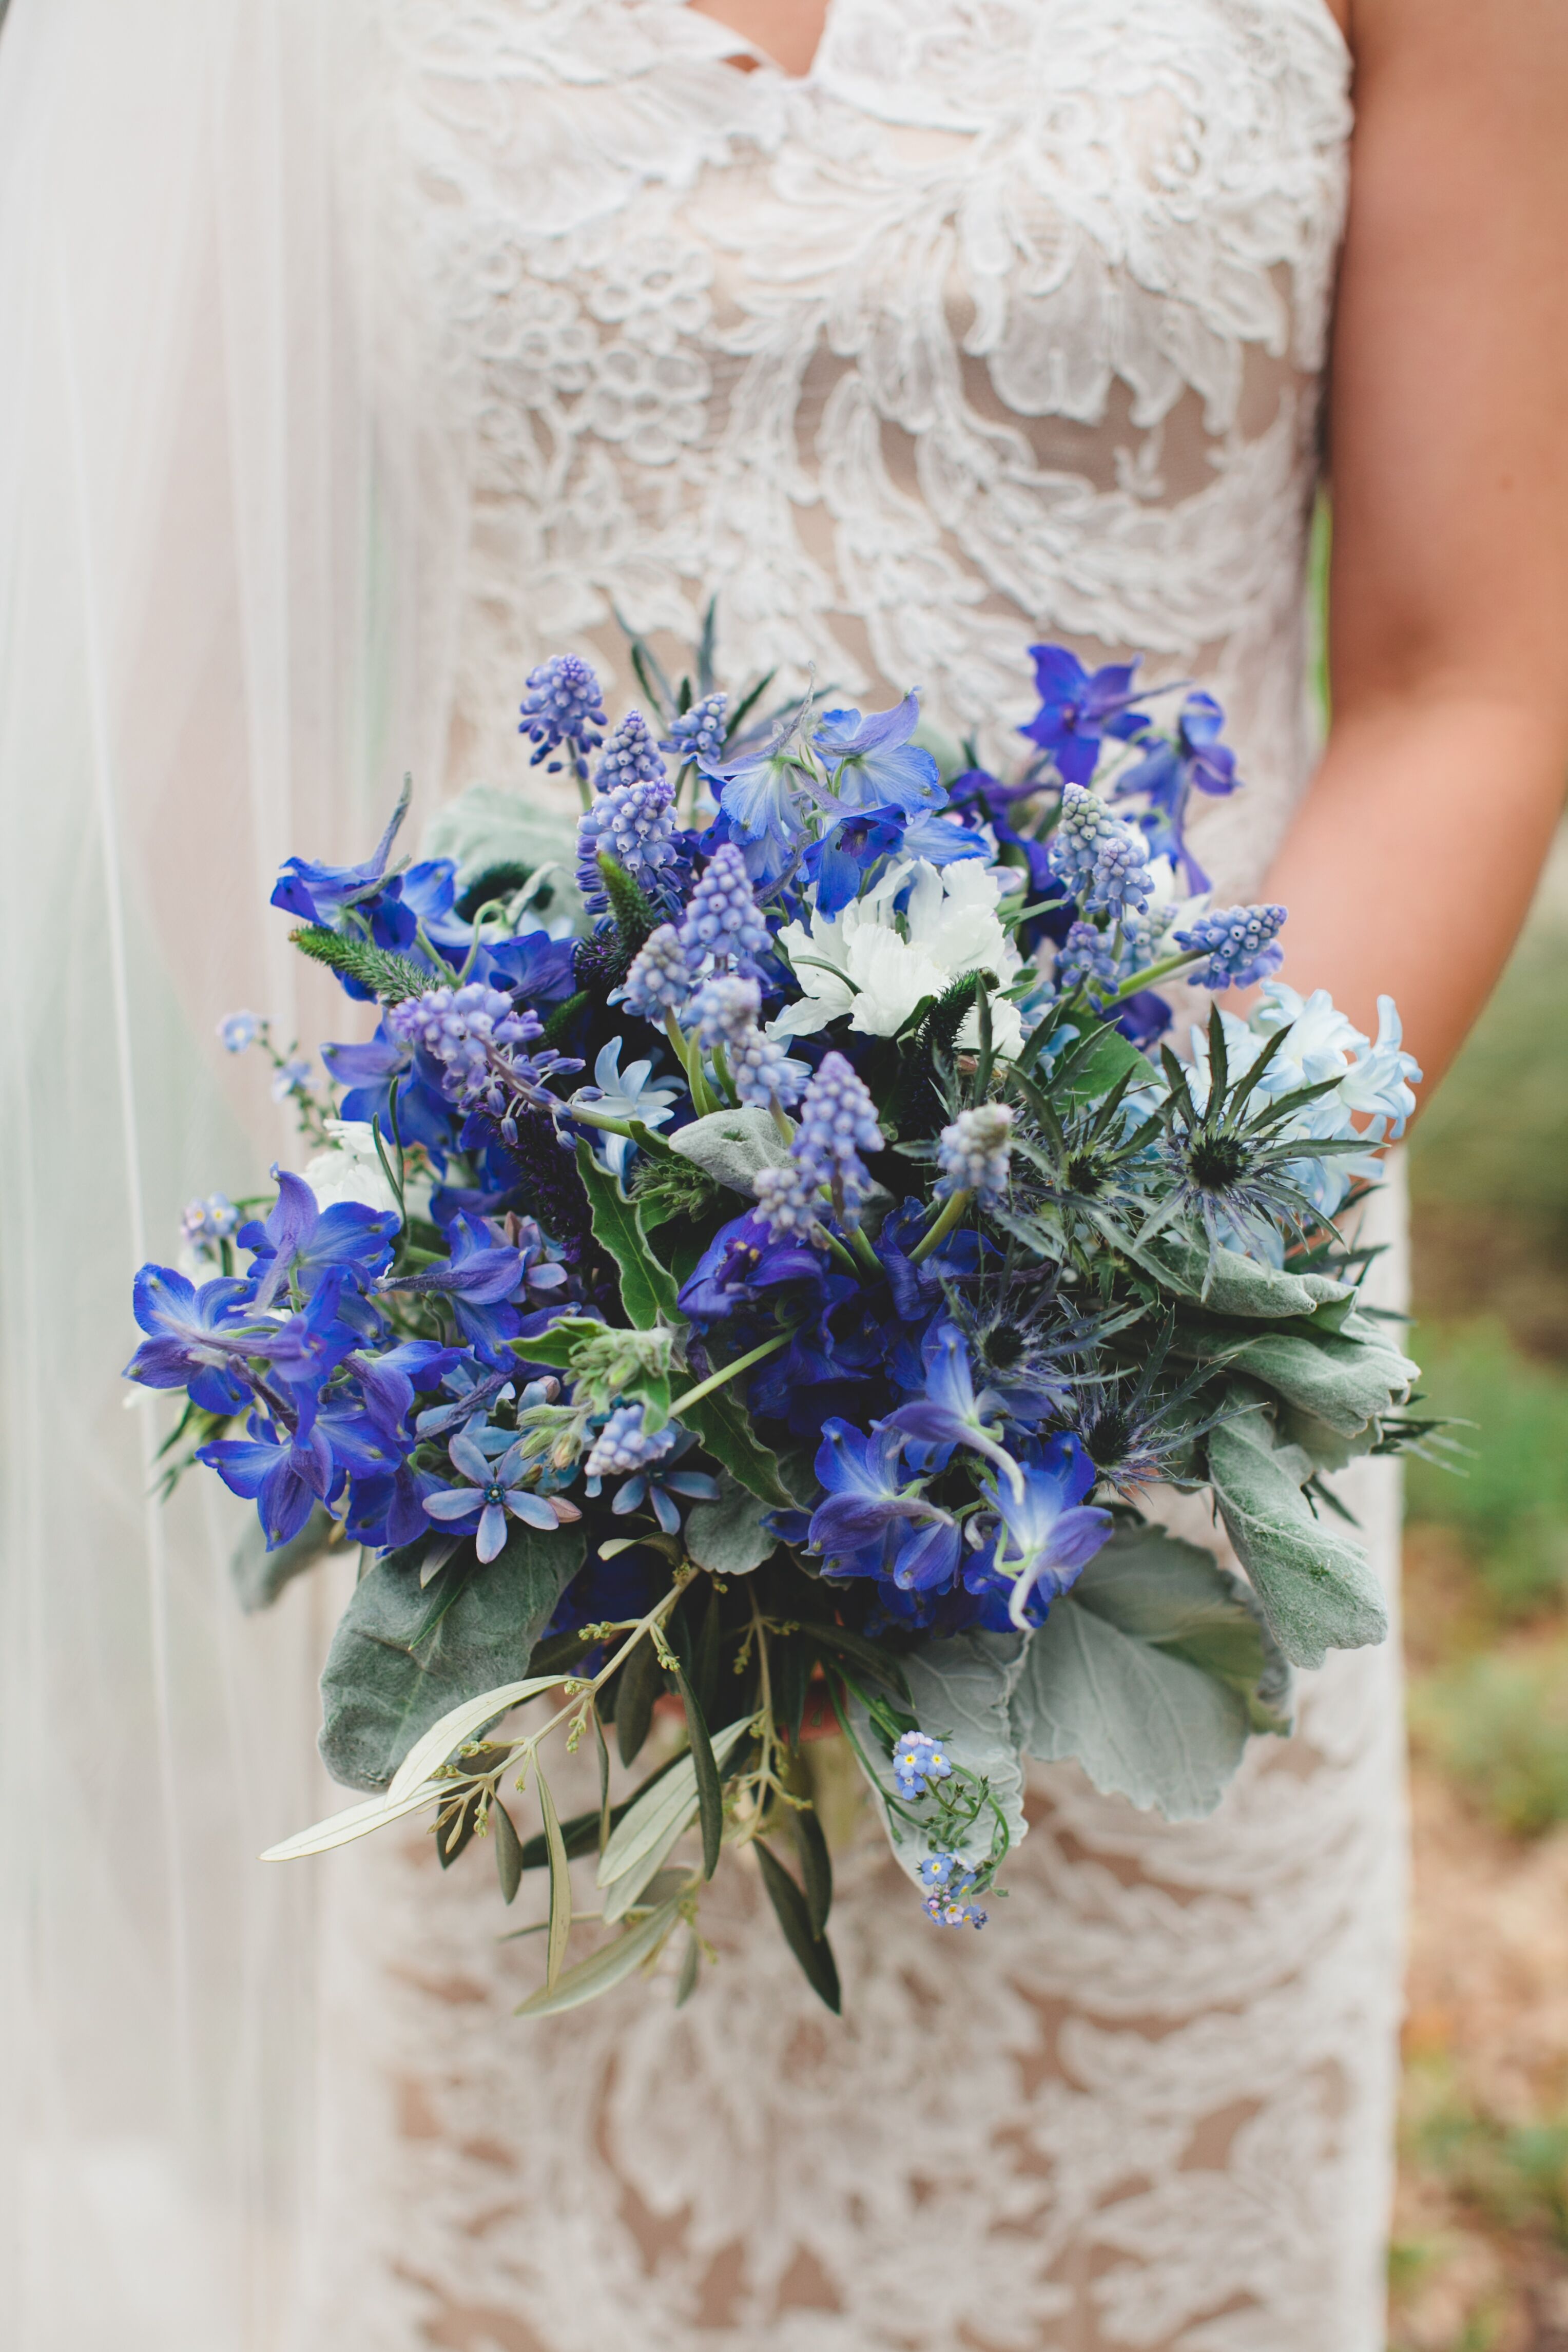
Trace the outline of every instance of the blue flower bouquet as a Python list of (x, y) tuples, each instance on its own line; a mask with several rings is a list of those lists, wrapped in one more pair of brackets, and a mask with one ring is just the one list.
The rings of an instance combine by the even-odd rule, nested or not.
[[(1218, 705), (1188, 690), (1168, 725), (1130, 664), (1089, 672), (1063, 647), (1032, 648), (1041, 705), (1009, 777), (923, 735), (915, 697), (873, 715), (717, 689), (709, 637), (689, 678), (672, 685), (643, 643), (632, 648), (648, 705), (610, 727), (592, 669), (565, 656), (532, 673), (521, 721), (536, 759), (576, 777), (584, 804), (574, 844), (519, 796), (478, 786), (438, 817), (421, 862), (393, 862), (407, 796), (362, 866), (289, 859), (273, 893), (298, 945), (376, 1014), (372, 1037), (322, 1049), (330, 1086), (248, 1013), (222, 1024), (230, 1048), (266, 1047), (315, 1156), (254, 1203), (193, 1202), (180, 1266), (141, 1270), (131, 1379), (186, 1396), (165, 1448), (168, 1484), (199, 1463), (257, 1508), (235, 1570), (249, 1607), (339, 1546), (360, 1547), (361, 1570), (324, 1667), (322, 1757), (362, 1801), (272, 1851), (283, 1860), (427, 1814), (444, 1865), (487, 1840), (506, 1902), (540, 1873), (541, 1979), (524, 2012), (561, 2011), (661, 1959), (686, 1998), (702, 1972), (701, 1898), (726, 1850), (751, 1862), (810, 1986), (836, 2010), (830, 1859), (808, 1735), (835, 1724), (934, 1922), (981, 1927), (1023, 1824), (1024, 1759), (1076, 1758), (1096, 1786), (1180, 1819), (1212, 1810), (1252, 1736), (1290, 1733), (1291, 1670), (1385, 1634), (1380, 1590), (1322, 1482), (1354, 1455), (1419, 1444), (1409, 1360), (1359, 1292), (1366, 1257), (1338, 1226), (1415, 1105), (1393, 1003), (1369, 1042), (1329, 1002), (1280, 983), (1281, 907), (1214, 908), (1185, 834), (1189, 798), (1239, 788)], [(1154, 1488), (1210, 1494), (1246, 1581), (1145, 1515)], [(599, 1802), (563, 1819), (557, 1758), (584, 1745), (599, 1762)], [(1163, 983), (1180, 979), (1216, 999), (1180, 1053)], [(597, 1884), (592, 1947), (572, 1945), (574, 1856)], [(1218, 1000), (1255, 987), (1245, 1017)]]

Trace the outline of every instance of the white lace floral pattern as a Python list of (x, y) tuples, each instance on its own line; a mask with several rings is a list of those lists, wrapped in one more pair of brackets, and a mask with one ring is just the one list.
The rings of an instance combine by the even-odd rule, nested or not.
[[(1250, 791), (1207, 812), (1199, 841), (1227, 890), (1254, 882), (1308, 768), (1302, 578), (1321, 370), (1344, 189), (1347, 55), (1322, 0), (834, 0), (821, 54), (804, 82), (724, 61), (745, 44), (676, 0), (378, 0), (392, 59), (369, 127), (381, 228), (401, 249), (407, 329), (429, 339), (437, 418), (469, 488), (454, 693), (451, 782), (522, 777), (514, 711), (526, 668), (562, 646), (588, 650), (625, 691), (617, 616), (680, 649), (716, 590), (722, 668), (737, 679), (776, 661), (859, 696), (923, 688), (930, 717), (998, 751), (1030, 704), (1025, 644), (1069, 635), (1104, 657), (1146, 646), (1163, 677), (1196, 676), (1230, 708)], [(863, 1840), (843, 1855), (832, 1931), (847, 1988), (842, 2025), (815, 2007), (743, 1873), (715, 1909), (721, 1963), (681, 2012), (658, 1981), (541, 2028), (509, 2019), (536, 1970), (475, 1854), (440, 1885), (418, 1844), (346, 1859), (330, 1882), (337, 2004), (324, 2075), (332, 2199), (322, 2209), (319, 2342), (369, 2351), (556, 2352), (598, 2339), (673, 2352), (1374, 2352), (1382, 2340), (1381, 2254), (1400, 1913), (1399, 1728), (1392, 1651), (1335, 1658), (1309, 1690), (1296, 1742), (1265, 1745), (1212, 1822), (1172, 1830), (1095, 1796), (1070, 1768), (1034, 1776), (1031, 1830), (984, 1938), (935, 1930)], [(1380, 1562), (1395, 1559), (1397, 1493), (1385, 1464), (1346, 1480)]]

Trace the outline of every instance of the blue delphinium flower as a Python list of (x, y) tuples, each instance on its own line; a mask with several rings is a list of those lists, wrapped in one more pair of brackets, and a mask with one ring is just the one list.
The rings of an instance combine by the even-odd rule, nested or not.
[(935, 1187), (936, 1196), (946, 1198), (958, 1192), (974, 1193), (983, 1206), (993, 1206), (1007, 1193), (1014, 1112), (1005, 1104), (986, 1103), (959, 1113), (956, 1120), (941, 1131), (937, 1150), (941, 1174)]
[(291, 1280), (308, 1298), (330, 1271), (349, 1268), (362, 1281), (381, 1274), (389, 1264), (399, 1224), (396, 1215), (353, 1202), (339, 1202), (321, 1212), (310, 1185), (303, 1178), (275, 1167), (272, 1172), (278, 1187), (277, 1199), (265, 1223), (252, 1220), (238, 1232), (239, 1244), (253, 1254), (256, 1309), (267, 1310)]
[(423, 1507), (426, 1516), (448, 1532), (475, 1532), (477, 1559), (485, 1564), (497, 1557), (507, 1542), (507, 1517), (551, 1533), (559, 1524), (581, 1517), (576, 1507), (559, 1496), (547, 1497), (523, 1487), (519, 1482), (528, 1470), (524, 1443), (476, 1419), (450, 1440), (447, 1454), (465, 1483), (424, 1496)]
[(966, 1585), (976, 1593), (998, 1585), (1008, 1590), (1008, 1621), (1019, 1630), (1041, 1622), (1052, 1599), (1068, 1590), (1113, 1530), (1110, 1513), (1082, 1502), (1097, 1479), (1094, 1465), (1075, 1436), (1059, 1432), (1033, 1457), (1021, 1463), (1021, 1484), (997, 1483), (994, 1496), (1002, 1527), (994, 1543), (966, 1573)]
[(911, 692), (896, 708), (865, 717), (854, 709), (825, 712), (811, 740), (831, 772), (834, 793), (846, 805), (869, 809), (887, 804), (908, 813), (938, 805), (944, 797), (938, 769), (933, 756), (910, 740), (919, 721), (918, 697)]
[(133, 1313), (144, 1337), (122, 1375), (142, 1385), (163, 1390), (185, 1388), (201, 1409), (218, 1414), (238, 1411), (246, 1400), (244, 1358), (253, 1350), (256, 1320), (250, 1284), (235, 1277), (220, 1277), (197, 1286), (174, 1268), (148, 1265), (140, 1268), (133, 1288)]
[(942, 1468), (956, 1445), (980, 1453), (1001, 1470), (1018, 1495), (1023, 1492), (1023, 1472), (993, 1433), (1004, 1415), (1004, 1400), (989, 1388), (976, 1393), (967, 1349), (962, 1334), (955, 1324), (944, 1320), (934, 1325), (922, 1346), (921, 1360), (925, 1383), (923, 1395), (895, 1409), (885, 1423), (932, 1452), (933, 1467)]
[(678, 1294), (681, 1312), (700, 1328), (763, 1308), (771, 1313), (780, 1286), (804, 1281), (820, 1291), (824, 1282), (823, 1265), (816, 1252), (798, 1240), (776, 1238), (758, 1210), (724, 1224), (710, 1243)]
[(691, 993), (693, 983), (689, 962), (674, 923), (664, 923), (654, 929), (633, 961), (622, 987), (610, 997), (611, 1003), (623, 1003), (630, 1013), (662, 1025), (666, 1012), (679, 1012)]
[(806, 1538), (811, 1549), (822, 1554), (824, 1573), (830, 1576), (871, 1576), (892, 1582), (902, 1591), (948, 1589), (961, 1556), (959, 1530), (949, 1514), (925, 1497), (918, 1481), (907, 1479), (899, 1467), (902, 1436), (884, 1426), (867, 1435), (836, 1417), (823, 1423), (824, 1440), (815, 1460), (816, 1475), (829, 1496), (810, 1516)]
[(669, 738), (659, 748), (685, 763), (695, 761), (706, 763), (719, 760), (724, 748), (728, 697), (722, 691), (716, 691), (697, 701), (673, 720)]
[(242, 1010), (225, 1015), (218, 1024), (217, 1033), (226, 1051), (232, 1054), (238, 1054), (256, 1043), (262, 1033), (264, 1024), (259, 1017), (252, 1012)]
[(694, 971), (700, 971), (710, 959), (716, 968), (747, 964), (768, 949), (769, 937), (754, 898), (743, 855), (734, 845), (722, 845), (715, 851), (689, 899), (678, 936)]
[(1086, 912), (1103, 912), (1119, 920), (1129, 909), (1140, 913), (1146, 908), (1152, 885), (1147, 865), (1148, 848), (1142, 834), (1114, 817), (1095, 793), (1070, 783), (1063, 786), (1060, 821), (1051, 842), (1050, 859), (1052, 873)]
[(1206, 951), (1209, 961), (1187, 975), (1196, 984), (1218, 992), (1235, 985), (1247, 987), (1277, 972), (1283, 960), (1283, 950), (1277, 939), (1288, 915), (1284, 905), (1270, 904), (1213, 911), (1199, 918), (1188, 929), (1174, 933), (1177, 947)]
[[(607, 724), (599, 681), (593, 670), (577, 656), (554, 656), (528, 673), (519, 730), (536, 745), (530, 764), (538, 765), (549, 753), (564, 747), (572, 772), (581, 780), (587, 777), (586, 752), (601, 743), (598, 730)], [(564, 762), (551, 758), (548, 772), (558, 772)]]
[(507, 1360), (501, 1351), (519, 1332), (519, 1319), (512, 1303), (524, 1287), (525, 1255), (518, 1248), (498, 1241), (488, 1221), (464, 1214), (447, 1229), (451, 1253), (448, 1262), (390, 1278), (384, 1286), (415, 1295), (444, 1297), (450, 1303), (459, 1328), (483, 1361), (498, 1367)]
[(1148, 722), (1133, 710), (1133, 680), (1139, 663), (1104, 666), (1091, 674), (1070, 650), (1061, 646), (1039, 645), (1030, 648), (1042, 705), (1032, 720), (1019, 730), (1050, 754), (1064, 783), (1086, 786), (1095, 772), (1104, 735), (1124, 738), (1137, 733)]
[[(576, 1097), (622, 1121), (637, 1120), (654, 1129), (668, 1122), (680, 1089), (651, 1082), (655, 1064), (648, 1057), (632, 1062), (622, 1073), (619, 1066), (624, 1040), (617, 1035), (601, 1047), (594, 1065), (594, 1086), (580, 1089)], [(601, 1131), (604, 1160), (617, 1176), (623, 1177), (631, 1155), (637, 1148), (632, 1139)]]
[(285, 861), (271, 896), (271, 904), (308, 923), (332, 928), (345, 909), (360, 907), (382, 896), (391, 850), (408, 810), (411, 792), (407, 783), (371, 857), (359, 866), (336, 866), (295, 856)]
[(703, 772), (716, 791), (728, 837), (745, 850), (747, 873), (755, 879), (773, 880), (785, 872), (802, 843), (805, 830), (800, 811), (801, 794), (800, 764), (794, 748), (799, 714), (790, 714), (768, 742), (728, 763), (704, 760)]
[(301, 1398), (298, 1424), (291, 1432), (259, 1412), (250, 1416), (245, 1439), (220, 1439), (198, 1449), (196, 1458), (215, 1472), (233, 1493), (256, 1503), (270, 1551), (298, 1536), (317, 1502), (329, 1500), (340, 1479), (326, 1435), (316, 1426), (314, 1401), (307, 1394)]
[(1235, 754), (1218, 740), (1226, 721), (1220, 705), (1208, 694), (1196, 691), (1187, 697), (1178, 719), (1175, 742), (1159, 737), (1112, 787), (1113, 800), (1141, 800), (1147, 805), (1139, 821), (1148, 839), (1152, 856), (1166, 857), (1183, 872), (1187, 889), (1195, 894), (1208, 888), (1208, 878), (1186, 847), (1185, 825), (1191, 791), (1221, 796), (1233, 793), (1239, 785)]
[(952, 1778), (953, 1767), (941, 1744), (920, 1730), (903, 1733), (895, 1743), (890, 1763), (901, 1794), (912, 1801), (933, 1792), (936, 1783)]
[(591, 913), (606, 913), (610, 905), (597, 861), (605, 853), (633, 877), (655, 905), (673, 906), (681, 857), (674, 813), (674, 791), (667, 780), (656, 779), (615, 786), (601, 793), (579, 821), (577, 880)]

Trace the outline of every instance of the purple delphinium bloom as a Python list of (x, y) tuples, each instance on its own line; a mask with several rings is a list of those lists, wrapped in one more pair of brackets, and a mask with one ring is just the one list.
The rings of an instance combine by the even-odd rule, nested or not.
[(147, 1264), (137, 1272), (133, 1290), (133, 1312), (138, 1325), (146, 1336), (125, 1368), (123, 1378), (162, 1390), (185, 1388), (200, 1409), (215, 1413), (234, 1413), (245, 1403), (248, 1391), (242, 1385), (245, 1356), (254, 1351), (255, 1316), (250, 1284), (235, 1277), (218, 1277), (197, 1287), (176, 1269)]
[[(902, 811), (891, 806), (862, 809), (841, 820), (807, 849), (804, 864), (808, 879), (815, 885), (815, 906), (823, 916), (834, 916), (858, 898), (868, 877), (885, 860), (899, 852), (905, 843), (905, 826)], [(945, 827), (957, 841), (964, 838), (956, 827)]]
[(776, 1290), (784, 1284), (804, 1281), (820, 1289), (825, 1281), (823, 1265), (816, 1252), (798, 1241), (775, 1239), (760, 1212), (754, 1211), (724, 1225), (708, 1245), (677, 1296), (682, 1314), (701, 1327), (765, 1307), (771, 1313)]
[(950, 1586), (960, 1559), (959, 1531), (950, 1515), (925, 1498), (917, 1482), (902, 1477), (899, 1468), (900, 1435), (883, 1426), (867, 1435), (840, 1419), (823, 1423), (824, 1441), (814, 1461), (817, 1478), (829, 1496), (811, 1514), (806, 1540), (823, 1556), (823, 1573), (831, 1577), (867, 1575), (893, 1582), (902, 1591)]
[(1166, 857), (1183, 872), (1186, 889), (1195, 894), (1208, 888), (1208, 877), (1186, 847), (1185, 827), (1188, 802), (1193, 789), (1212, 796), (1228, 796), (1240, 786), (1235, 754), (1218, 740), (1226, 721), (1220, 705), (1208, 694), (1196, 691), (1187, 697), (1178, 719), (1175, 742), (1161, 736), (1114, 783), (1111, 796), (1116, 801), (1143, 800), (1148, 806), (1139, 821), (1149, 841), (1151, 856)]
[(1034, 719), (1019, 730), (1051, 756), (1064, 783), (1086, 785), (1095, 772), (1103, 736), (1126, 737), (1136, 734), (1148, 722), (1133, 710), (1133, 680), (1139, 663), (1105, 666), (1091, 673), (1067, 647), (1041, 644), (1030, 648), (1041, 705)]
[(1245, 987), (1270, 976), (1281, 968), (1284, 952), (1277, 939), (1288, 914), (1284, 905), (1270, 904), (1213, 911), (1197, 919), (1189, 929), (1175, 933), (1176, 946), (1206, 951), (1209, 961), (1187, 975), (1196, 984), (1218, 992), (1233, 985)]
[(576, 1507), (558, 1496), (546, 1497), (519, 1486), (528, 1467), (525, 1443), (476, 1419), (449, 1441), (448, 1456), (466, 1484), (426, 1494), (422, 1506), (426, 1515), (449, 1532), (475, 1532), (477, 1559), (487, 1565), (505, 1547), (508, 1515), (528, 1526), (553, 1532), (559, 1524), (581, 1517)]
[(256, 1503), (270, 1551), (298, 1535), (317, 1502), (329, 1500), (338, 1479), (328, 1438), (315, 1424), (315, 1402), (307, 1395), (300, 1400), (298, 1426), (291, 1433), (260, 1413), (251, 1415), (246, 1439), (222, 1439), (199, 1448), (195, 1458), (214, 1470), (233, 1493)]
[(965, 1583), (973, 1593), (999, 1586), (1008, 1592), (1008, 1621), (1020, 1630), (1042, 1622), (1051, 1600), (1071, 1588), (1087, 1563), (1111, 1536), (1113, 1523), (1108, 1511), (1082, 1503), (1097, 1479), (1094, 1465), (1075, 1436), (1059, 1432), (1032, 1457), (1022, 1462), (1020, 1488), (998, 1482), (994, 1495), (1002, 1527), (994, 1541), (966, 1572)]
[(359, 1202), (340, 1202), (321, 1212), (310, 1185), (302, 1178), (275, 1166), (272, 1172), (278, 1186), (278, 1198), (264, 1224), (252, 1220), (239, 1230), (238, 1244), (253, 1254), (252, 1274), (256, 1279), (256, 1305), (258, 1311), (271, 1307), (280, 1290), (292, 1279), (308, 1297), (329, 1272), (341, 1267), (363, 1281), (382, 1273), (389, 1263), (400, 1223), (394, 1213), (378, 1212)]
[(506, 1360), (499, 1351), (518, 1334), (519, 1319), (512, 1304), (525, 1283), (525, 1257), (521, 1249), (498, 1242), (489, 1222), (462, 1214), (448, 1230), (451, 1256), (446, 1264), (388, 1278), (382, 1287), (424, 1296), (438, 1296), (448, 1300), (460, 1329), (483, 1361), (497, 1367)]
[[(580, 779), (587, 778), (586, 751), (598, 748), (602, 739), (596, 730), (607, 725), (600, 685), (594, 671), (576, 655), (554, 656), (528, 674), (519, 729), (535, 745), (530, 764), (538, 765), (552, 752), (564, 747), (574, 773)], [(564, 762), (550, 759), (548, 772), (558, 772)]]
[(826, 711), (811, 740), (831, 773), (834, 792), (844, 805), (869, 809), (888, 804), (911, 814), (940, 804), (943, 795), (939, 772), (934, 756), (910, 741), (919, 720), (918, 697), (913, 692), (894, 709), (864, 717), (852, 709)]
[(732, 843), (717, 847), (691, 895), (678, 936), (693, 971), (700, 971), (709, 958), (717, 966), (747, 964), (768, 948), (768, 934), (755, 901), (743, 855)]
[(405, 1144), (418, 1142), (432, 1152), (440, 1167), (454, 1141), (451, 1108), (441, 1091), (441, 1066), (418, 1059), (407, 1043), (390, 1035), (384, 1017), (372, 1038), (363, 1044), (330, 1043), (322, 1047), (322, 1058), (332, 1077), (348, 1090), (341, 1100), (340, 1116), (345, 1121), (381, 1127), (384, 1138), (392, 1136), (392, 1104), (395, 1090), (397, 1131)]
[(727, 764), (704, 760), (703, 772), (716, 791), (729, 838), (744, 849), (747, 872), (756, 879), (774, 880), (787, 869), (801, 842), (804, 830), (800, 813), (800, 770), (793, 750), (798, 718), (792, 712), (766, 744)]

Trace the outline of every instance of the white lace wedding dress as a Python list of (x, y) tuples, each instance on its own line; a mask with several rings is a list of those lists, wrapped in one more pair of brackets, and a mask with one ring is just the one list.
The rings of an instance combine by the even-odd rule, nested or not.
[[(917, 685), (931, 719), (999, 753), (1030, 707), (1026, 644), (1061, 635), (1103, 660), (1146, 648), (1155, 677), (1197, 677), (1228, 708), (1249, 790), (1206, 811), (1197, 838), (1226, 898), (1252, 890), (1313, 757), (1304, 663), (1303, 542), (1316, 480), (1319, 389), (1345, 182), (1348, 56), (1322, 0), (834, 0), (816, 66), (796, 82), (679, 0), (379, 0), (388, 66), (353, 131), (367, 234), (397, 257), (398, 295), (373, 331), (428, 350), (429, 425), (465, 470), (472, 520), (453, 610), (449, 782), (526, 781), (513, 716), (526, 669), (553, 649), (583, 650), (630, 699), (619, 617), (677, 656), (716, 592), (721, 673), (737, 683), (774, 662), (874, 704)], [(740, 1868), (704, 1916), (721, 1959), (683, 2011), (657, 1979), (543, 2027), (510, 2016), (538, 1971), (476, 1848), (443, 1882), (417, 1837), (333, 1861), (314, 2352), (557, 2352), (597, 2343), (651, 2352), (1373, 2352), (1380, 2342), (1402, 1869), (1397, 1668), (1391, 1646), (1306, 1676), (1298, 1738), (1260, 1746), (1213, 1820), (1174, 1829), (1096, 1796), (1072, 1768), (1036, 1773), (1030, 1831), (984, 1938), (935, 1930), (864, 1827), (848, 1836), (831, 1930), (845, 1982), (843, 2022), (817, 2007)], [(1392, 1576), (1398, 1518), (1393, 1476), (1375, 1465), (1345, 1482), (1376, 1557)]]

